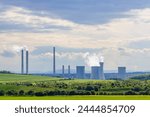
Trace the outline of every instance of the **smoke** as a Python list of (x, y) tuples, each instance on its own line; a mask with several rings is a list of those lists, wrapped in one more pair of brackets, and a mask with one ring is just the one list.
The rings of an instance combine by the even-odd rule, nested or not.
[(14, 51), (18, 53), (23, 49), (24, 50), (28, 50), (28, 47), (26, 46), (20, 46), (14, 45), (13, 48)]
[[(99, 62), (100, 64), (100, 62), (104, 62), (104, 58), (101, 53), (96, 53), (82, 52), (77, 53), (79, 52), (61, 52), (63, 53), (59, 52), (54, 53), (56, 54), (56, 58), (57, 57), (60, 59), (66, 59), (64, 60), (68, 59), (73, 61), (74, 60), (81, 58), (86, 65), (89, 66), (100, 66)], [(40, 54), (40, 57), (44, 57), (42, 56), (46, 57), (50, 57), (48, 56), (52, 57), (53, 55), (53, 53), (51, 52), (46, 52), (48, 53), (44, 53)]]
[(95, 53), (91, 54), (88, 52), (84, 54), (84, 58), (86, 65), (91, 66), (99, 66), (99, 62), (104, 62), (104, 58), (101, 54)]
[(102, 55), (100, 58), (100, 62), (104, 62), (104, 57)]

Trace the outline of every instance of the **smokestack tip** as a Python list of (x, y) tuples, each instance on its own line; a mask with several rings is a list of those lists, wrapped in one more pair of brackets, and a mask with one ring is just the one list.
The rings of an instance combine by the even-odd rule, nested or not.
[(100, 65), (105, 63), (103, 62), (99, 62)]

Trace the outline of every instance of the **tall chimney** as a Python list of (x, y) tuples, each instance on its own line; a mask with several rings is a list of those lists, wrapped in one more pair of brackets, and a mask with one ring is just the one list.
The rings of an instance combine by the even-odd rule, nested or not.
[(70, 78), (70, 65), (68, 65), (68, 78)]
[(29, 58), (29, 54), (27, 49), (26, 52), (26, 74), (28, 74), (28, 68)]
[(64, 74), (65, 70), (63, 69), (65, 69), (63, 64), (62, 67), (62, 77), (64, 77)]
[(21, 53), (21, 74), (24, 74), (24, 50), (22, 48)]
[(53, 47), (53, 75), (57, 74), (56, 73), (55, 60), (55, 47)]

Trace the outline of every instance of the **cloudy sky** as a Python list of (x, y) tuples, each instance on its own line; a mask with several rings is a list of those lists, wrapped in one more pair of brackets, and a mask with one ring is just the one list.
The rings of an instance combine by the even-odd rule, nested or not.
[(57, 69), (60, 69), (63, 64), (66, 66), (71, 65), (73, 70), (76, 65), (83, 65), (87, 66), (87, 71), (91, 65), (96, 65), (100, 58), (105, 57), (105, 70), (117, 70), (117, 66), (126, 66), (128, 70), (137, 71), (150, 71), (150, 4), (150, 0), (0, 0), (0, 70), (9, 70), (15, 72), (20, 72), (20, 49), (25, 47), (29, 50), (30, 54), (30, 72), (47, 72), (52, 70), (52, 47), (56, 46), (57, 54), (56, 52), (57, 60)]

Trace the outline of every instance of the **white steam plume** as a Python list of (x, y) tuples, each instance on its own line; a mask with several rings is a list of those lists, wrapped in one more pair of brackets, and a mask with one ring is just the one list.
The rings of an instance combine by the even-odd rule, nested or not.
[(14, 45), (13, 48), (14, 51), (18, 53), (23, 49), (24, 50), (28, 50), (27, 46), (20, 46)]
[(95, 53), (91, 54), (87, 52), (88, 53), (85, 53), (84, 57), (85, 63), (89, 66), (99, 66), (99, 62), (104, 62), (104, 57), (100, 55), (102, 54), (99, 54)]

